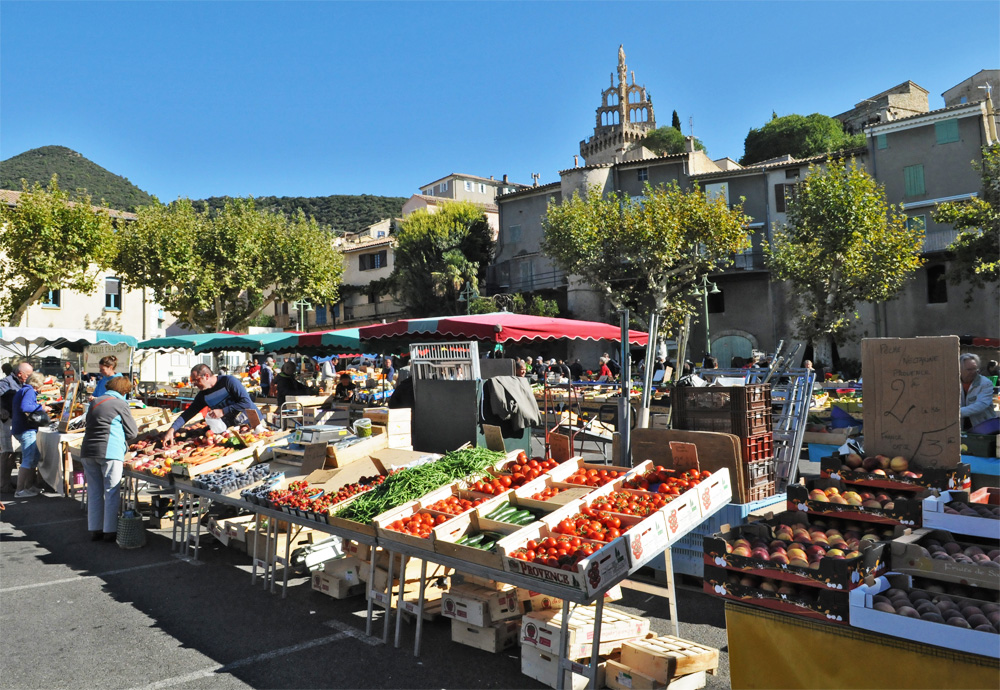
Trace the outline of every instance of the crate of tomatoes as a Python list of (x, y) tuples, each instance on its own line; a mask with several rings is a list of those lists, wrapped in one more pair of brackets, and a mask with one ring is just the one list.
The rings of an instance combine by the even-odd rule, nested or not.
[(433, 551), (432, 536), (434, 527), (441, 525), (472, 510), (482, 504), (498, 500), (487, 495), (468, 490), (462, 482), (456, 482), (373, 518), (376, 532), (380, 540), (394, 541), (408, 544), (417, 548)]

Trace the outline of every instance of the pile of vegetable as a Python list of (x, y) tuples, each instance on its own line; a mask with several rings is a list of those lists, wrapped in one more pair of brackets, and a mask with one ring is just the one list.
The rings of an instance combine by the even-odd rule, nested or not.
[(530, 524), (538, 519), (536, 515), (530, 510), (522, 509), (517, 506), (510, 503), (505, 503), (485, 516), (485, 517), (490, 520), (523, 526)]
[(504, 455), (484, 448), (470, 448), (451, 452), (435, 461), (407, 467), (386, 478), (384, 482), (370, 491), (361, 494), (334, 515), (339, 518), (365, 524), (378, 515), (418, 498), (460, 479), (475, 475), (480, 475), (503, 459)]
[(455, 543), (459, 545), (486, 551), (492, 550), (496, 544), (504, 535), (494, 532), (486, 531), (471, 533), (460, 537)]

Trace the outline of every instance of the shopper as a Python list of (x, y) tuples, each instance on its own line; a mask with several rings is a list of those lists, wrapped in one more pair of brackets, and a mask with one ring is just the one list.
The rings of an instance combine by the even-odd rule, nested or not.
[(392, 358), (387, 356), (384, 361), (382, 370), (383, 376), (383, 380), (387, 383), (392, 384), (395, 377), (395, 371)]
[(994, 389), (991, 381), (979, 373), (981, 361), (977, 354), (967, 353), (960, 356), (960, 377), (961, 389), (960, 414), (964, 430), (969, 430), (984, 422), (997, 417), (997, 413), (993, 408), (992, 394)]
[(77, 381), (77, 372), (71, 361), (67, 360), (64, 364), (64, 368), (62, 372), (63, 378), (63, 396), (66, 397), (70, 386)]
[(11, 480), (12, 472), (16, 466), (12, 432), (12, 410), (14, 396), (33, 372), (32, 366), (27, 361), (17, 365), (16, 369), (12, 369), (9, 364), (4, 364), (4, 371), (6, 375), (0, 382), (0, 489), (11, 494), (17, 489)]
[(276, 392), (277, 404), (279, 408), (284, 404), (288, 396), (303, 395), (307, 395), (313, 393), (309, 387), (297, 380), (296, 375), (296, 364), (293, 362), (285, 362), (282, 366), (272, 385)]
[(597, 381), (600, 382), (612, 382), (614, 379), (612, 372), (608, 365), (609, 358), (602, 356), (599, 361), (600, 366)]
[(356, 387), (349, 373), (345, 372), (340, 375), (340, 379), (335, 391), (335, 398), (340, 401), (352, 401), (355, 395)]
[(584, 367), (580, 362), (579, 358), (575, 358), (572, 364), (569, 365), (571, 373), (571, 380), (575, 381), (579, 381), (583, 375), (584, 371)]
[(48, 413), (51, 408), (38, 402), (37, 393), (44, 381), (44, 377), (36, 372), (29, 375), (22, 386), (15, 394), (12, 403), (12, 434), (17, 437), (21, 445), (21, 465), (18, 472), (16, 498), (29, 498), (37, 495), (41, 491), (34, 486), (35, 482), (34, 478), (37, 465), (40, 456), (36, 440), (39, 423), (29, 416), (40, 411)]
[(263, 396), (267, 397), (271, 396), (272, 392), (271, 390), (273, 382), (274, 376), (273, 368), (275, 361), (273, 357), (267, 357), (260, 369), (260, 384)]
[(116, 541), (119, 502), (124, 456), (129, 444), (138, 434), (138, 428), (125, 397), (131, 387), (125, 377), (112, 377), (108, 383), (106, 394), (92, 401), (86, 417), (86, 429), (81, 449), (81, 458), (86, 478), (88, 506), (88, 526), (92, 540)]
[(121, 374), (116, 372), (117, 358), (113, 355), (109, 355), (99, 359), (99, 369), (101, 376), (97, 384), (93, 393), (93, 398), (101, 397), (106, 394), (107, 385), (111, 378), (121, 377)]
[(244, 412), (253, 410), (259, 419), (264, 419), (239, 380), (232, 376), (216, 376), (208, 365), (200, 364), (192, 368), (189, 379), (199, 391), (190, 405), (173, 423), (164, 436), (164, 445), (172, 445), (175, 432), (181, 428), (203, 409), (208, 407), (207, 418), (221, 419), (230, 427), (247, 421)]

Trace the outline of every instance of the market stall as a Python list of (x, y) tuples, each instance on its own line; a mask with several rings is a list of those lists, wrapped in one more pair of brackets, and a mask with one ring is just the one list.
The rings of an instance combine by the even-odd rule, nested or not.
[(43, 356), (45, 350), (55, 350), (66, 349), (80, 354), (88, 346), (102, 343), (114, 345), (125, 344), (134, 349), (137, 345), (137, 338), (119, 333), (106, 331), (78, 329), (0, 327), (0, 348), (11, 356), (25, 358)]
[[(1000, 489), (971, 490), (970, 465), (960, 457), (961, 431), (958, 412), (959, 342), (954, 338), (867, 339), (862, 342), (864, 377), (863, 437), (856, 449), (819, 458), (819, 475), (788, 485), (787, 502), (745, 524), (733, 524), (703, 538), (703, 591), (727, 599), (727, 619), (733, 688), (776, 687), (985, 687), (995, 685), (1000, 666)], [(879, 661), (874, 665), (802, 663), (818, 654), (855, 659), (860, 652)]]

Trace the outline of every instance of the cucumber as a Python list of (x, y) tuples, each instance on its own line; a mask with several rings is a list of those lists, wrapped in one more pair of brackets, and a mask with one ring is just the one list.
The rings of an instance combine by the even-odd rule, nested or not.
[(485, 541), (476, 546), (482, 550), (487, 551), (492, 549), (496, 543), (494, 539), (490, 541)]
[(503, 512), (510, 507), (510, 503), (504, 503), (490, 512), (484, 516), (488, 519), (495, 519), (495, 516)]
[(455, 543), (458, 545), (465, 545), (466, 542), (468, 538), (468, 535), (464, 535), (457, 539)]
[(535, 517), (534, 514), (527, 510), (517, 510), (504, 521), (520, 525), (528, 524), (535, 521)]
[(516, 507), (508, 504), (504, 510), (494, 513), (492, 517), (487, 518), (495, 521), (506, 522), (510, 522), (510, 518), (520, 510)]
[(479, 533), (474, 536), (470, 537), (465, 541), (464, 546), (473, 546), (478, 548), (478, 544), (482, 541), (485, 535), (483, 533)]

